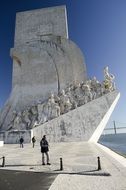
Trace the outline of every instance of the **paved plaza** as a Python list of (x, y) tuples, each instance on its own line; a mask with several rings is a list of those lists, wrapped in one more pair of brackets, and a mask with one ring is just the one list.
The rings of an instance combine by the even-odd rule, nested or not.
[[(42, 176), (45, 176), (45, 178), (48, 183), (47, 189), (52, 190), (84, 190), (82, 189), (91, 190), (101, 189), (104, 190), (126, 190), (126, 180), (125, 182), (126, 174), (126, 160), (122, 157), (118, 158), (111, 150), (105, 149), (97, 144), (90, 143), (84, 142), (64, 142), (62, 143), (51, 143), (50, 146), (50, 152), (49, 150), (51, 166), (46, 165), (42, 166), (41, 162), (41, 158), (40, 145), (36, 144), (35, 148), (32, 148), (32, 144), (25, 144), (24, 148), (20, 148), (18, 144), (9, 145), (5, 145), (0, 148), (0, 157), (5, 156), (5, 168), (1, 167), (1, 171), (0, 173), (4, 178), (6, 186), (9, 179), (10, 187), (13, 183), (14, 185), (13, 180), (16, 181), (25, 177), (21, 176), (28, 176), (28, 180), (24, 181), (24, 186), (29, 184), (29, 189), (31, 185), (32, 189), (44, 189), (44, 181), (42, 180)], [(101, 170), (97, 171), (98, 167), (97, 157), (100, 156), (101, 166)], [(60, 171), (60, 158), (64, 159), (63, 160), (63, 171)], [(8, 175), (3, 175), (3, 171), (8, 170)], [(33, 184), (40, 184), (35, 188)], [(2, 164), (2, 160), (0, 160), (0, 164)], [(9, 176), (13, 176), (10, 180)], [(118, 163), (117, 159), (120, 161)]]

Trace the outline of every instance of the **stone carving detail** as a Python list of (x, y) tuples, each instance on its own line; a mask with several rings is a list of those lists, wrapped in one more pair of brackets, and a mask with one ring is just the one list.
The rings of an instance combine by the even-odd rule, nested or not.
[(13, 127), (11, 128), (16, 129), (20, 127), (21, 127), (22, 121), (22, 115), (20, 111), (18, 114), (17, 112), (17, 115), (14, 120)]
[(59, 99), (60, 97), (59, 103), (61, 111), (61, 114), (68, 112), (70, 109), (71, 111), (72, 105), (70, 101), (70, 98), (65, 94), (65, 90), (63, 90), (60, 92)]
[(82, 81), (81, 83), (73, 82), (73, 84), (68, 84), (66, 88), (61, 90), (58, 94), (51, 93), (46, 101), (44, 102), (39, 101), (34, 105), (22, 111), (17, 113), (16, 110), (13, 113), (12, 118), (9, 125), (9, 129), (30, 129), (36, 126), (58, 117), (62, 114), (69, 112), (69, 111), (87, 103), (105, 94), (114, 90), (115, 90), (115, 84), (113, 81), (115, 77), (113, 76), (115, 75), (110, 74), (108, 70), (108, 67), (104, 67), (104, 81), (100, 83), (95, 77), (84, 82)]
[(110, 92), (115, 89), (115, 83), (112, 81), (116, 78), (115, 77), (113, 74), (109, 73), (109, 70), (107, 65), (104, 69), (104, 86), (106, 91), (109, 92)]

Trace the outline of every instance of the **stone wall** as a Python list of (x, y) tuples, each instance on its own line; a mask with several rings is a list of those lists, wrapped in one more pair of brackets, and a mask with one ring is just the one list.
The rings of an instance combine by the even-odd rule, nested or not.
[(4, 144), (4, 141), (0, 141), (0, 146), (1, 148)]
[(5, 144), (19, 144), (19, 140), (21, 136), (24, 138), (24, 143), (30, 143), (31, 141), (31, 139), (33, 136), (32, 130), (24, 130), (20, 131), (14, 130), (16, 131), (12, 131), (0, 132), (0, 139), (2, 142), (3, 140)]

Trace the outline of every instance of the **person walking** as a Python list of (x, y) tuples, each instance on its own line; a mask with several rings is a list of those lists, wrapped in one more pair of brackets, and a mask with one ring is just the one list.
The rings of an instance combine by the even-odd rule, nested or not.
[(22, 136), (19, 141), (20, 141), (20, 148), (23, 148), (24, 147), (23, 142), (24, 144), (24, 140)]
[(36, 140), (34, 135), (32, 138), (33, 149), (34, 148)]
[(42, 165), (45, 165), (45, 160), (44, 153), (46, 156), (47, 165), (51, 165), (49, 162), (49, 156), (48, 152), (49, 150), (48, 145), (49, 147), (48, 141), (46, 139), (46, 135), (44, 135), (40, 142), (41, 149), (42, 157)]

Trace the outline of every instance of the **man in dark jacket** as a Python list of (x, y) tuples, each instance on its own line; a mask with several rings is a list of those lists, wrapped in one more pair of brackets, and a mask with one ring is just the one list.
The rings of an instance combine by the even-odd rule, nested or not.
[(19, 141), (20, 141), (20, 148), (21, 148), (25, 147), (23, 146), (24, 140), (22, 136)]
[(49, 156), (48, 152), (49, 150), (48, 145), (49, 147), (48, 142), (46, 139), (46, 135), (45, 134), (40, 142), (41, 149), (42, 157), (42, 165), (45, 165), (45, 161), (44, 154), (46, 155), (47, 165), (50, 165), (49, 160)]
[(33, 149), (34, 148), (36, 140), (34, 135), (32, 138)]

